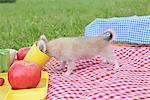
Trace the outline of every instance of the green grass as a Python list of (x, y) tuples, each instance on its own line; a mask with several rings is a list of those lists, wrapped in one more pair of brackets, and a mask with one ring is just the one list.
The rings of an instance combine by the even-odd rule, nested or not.
[(79, 36), (83, 35), (83, 31), (86, 25), (96, 18), (110, 18), (115, 16), (119, 16), (146, 15), (150, 15), (150, 0), (17, 0), (16, 3), (1, 3), (0, 6), (0, 48), (13, 48), (18, 49), (22, 47), (32, 45), (38, 38), (42, 33), (45, 33), (48, 38), (51, 39), (66, 36), (66, 37)]

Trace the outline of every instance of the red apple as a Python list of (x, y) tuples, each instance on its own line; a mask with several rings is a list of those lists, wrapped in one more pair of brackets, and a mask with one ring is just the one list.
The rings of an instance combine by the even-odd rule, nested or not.
[(32, 62), (25, 61), (19, 60), (21, 61), (16, 61), (16, 62), (12, 64), (8, 72), (8, 80), (13, 90), (14, 89), (24, 89), (35, 88), (38, 84), (41, 78), (41, 71), (40, 67), (36, 64)]
[(23, 60), (26, 55), (30, 49), (30, 47), (25, 47), (20, 49), (19, 49), (17, 53), (17, 59), (19, 60)]
[(3, 79), (5, 78), (0, 78), (0, 86), (2, 86), (3, 85), (5, 80)]

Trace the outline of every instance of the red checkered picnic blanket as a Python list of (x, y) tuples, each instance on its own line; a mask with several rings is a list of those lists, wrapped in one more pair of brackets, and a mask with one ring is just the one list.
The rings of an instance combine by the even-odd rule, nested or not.
[(64, 100), (68, 99), (89, 100), (100, 100), (98, 99), (107, 100), (113, 99), (117, 100), (121, 100), (126, 99), (126, 100), (137, 99), (145, 99), (149, 98), (150, 100), (150, 47), (128, 47), (120, 46), (122, 47), (114, 46), (113, 47), (114, 53), (115, 53), (120, 64), (120, 70), (116, 71), (113, 71), (113, 68), (114, 64), (103, 64), (101, 61), (101, 57), (99, 56), (86, 60), (81, 60), (76, 62), (76, 68), (73, 75), (65, 77), (60, 74), (63, 74), (61, 73), (66, 71), (66, 69), (65, 69), (61, 71), (57, 71), (55, 68), (60, 65), (61, 62), (57, 61), (54, 58), (50, 60), (51, 61), (45, 65), (48, 66), (44, 69), (49, 73), (49, 80), (47, 100), (60, 100), (58, 99)]

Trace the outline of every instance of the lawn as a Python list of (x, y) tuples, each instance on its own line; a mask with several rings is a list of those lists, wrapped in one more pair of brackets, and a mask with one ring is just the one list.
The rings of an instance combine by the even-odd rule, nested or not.
[(1, 3), (0, 6), (0, 48), (13, 48), (18, 49), (22, 47), (31, 45), (37, 40), (40, 35), (44, 33), (48, 38), (48, 39), (52, 39), (60, 37), (63, 37), (82, 36), (83, 34), (84, 29), (86, 25), (96, 18), (110, 18), (116, 16), (122, 16), (143, 15), (150, 15), (150, 0), (17, 0), (16, 3)]

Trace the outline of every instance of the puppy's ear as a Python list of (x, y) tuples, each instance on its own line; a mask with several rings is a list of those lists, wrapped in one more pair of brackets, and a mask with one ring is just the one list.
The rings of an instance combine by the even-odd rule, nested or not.
[(47, 49), (46, 42), (42, 40), (39, 40), (37, 43), (37, 47), (43, 52), (45, 53)]
[(44, 40), (46, 43), (48, 41), (45, 35), (44, 34), (40, 36), (39, 40)]
[(45, 53), (47, 49), (47, 44), (46, 46), (47, 40), (48, 39), (44, 36), (46, 35), (42, 35), (37, 43), (37, 47), (43, 52)]

